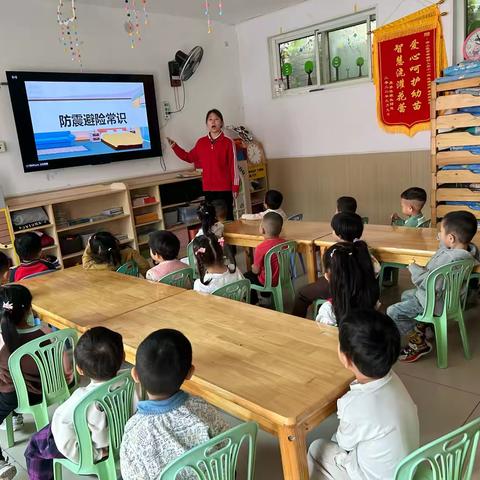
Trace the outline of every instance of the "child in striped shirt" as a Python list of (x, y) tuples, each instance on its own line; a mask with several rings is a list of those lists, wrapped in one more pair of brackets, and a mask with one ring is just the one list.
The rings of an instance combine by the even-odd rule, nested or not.
[[(187, 451), (223, 432), (229, 428), (216, 409), (202, 399), (192, 396), (181, 390), (181, 386), (186, 379), (190, 379), (194, 371), (192, 363), (192, 348), (190, 342), (181, 332), (171, 329), (160, 329), (149, 335), (139, 346), (137, 350), (135, 366), (131, 372), (135, 382), (140, 383), (148, 395), (148, 400), (139, 402), (137, 412), (126, 424), (120, 452), (121, 475), (123, 479), (148, 480), (157, 480), (166, 466)], [(180, 478), (196, 478), (196, 474)]]

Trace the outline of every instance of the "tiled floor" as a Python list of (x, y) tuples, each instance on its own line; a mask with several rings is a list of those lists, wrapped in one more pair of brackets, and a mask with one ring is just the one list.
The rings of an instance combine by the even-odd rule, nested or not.
[[(467, 326), (473, 358), (468, 361), (464, 358), (458, 333), (453, 327), (449, 331), (449, 368), (441, 370), (436, 367), (436, 359), (434, 353), (414, 364), (404, 365), (397, 365), (395, 369), (402, 379), (417, 405), (419, 412), (422, 444), (432, 440), (462, 425), (480, 414), (480, 301), (466, 312)], [(277, 440), (272, 436), (260, 431), (257, 446), (256, 480), (279, 480), (283, 478)], [(23, 454), (29, 436), (33, 430), (33, 424), (27, 420), (24, 430), (16, 433), (17, 445), (6, 452), (17, 462), (18, 473), (15, 480), (23, 480), (27, 479)], [(386, 306), (398, 300), (401, 290), (409, 287), (409, 279), (405, 271), (401, 273), (399, 286), (386, 289), (381, 302)], [(330, 437), (336, 428), (336, 418), (331, 416), (308, 436), (309, 442), (318, 437)], [(480, 462), (477, 463), (473, 479), (480, 479)], [(2, 431), (0, 435), (0, 443), (5, 446), (5, 435)], [(64, 479), (69, 480), (77, 477), (65, 472)], [(303, 277), (297, 282), (298, 286), (306, 281)], [(237, 420), (227, 416), (233, 425)], [(239, 471), (238, 479), (244, 478)]]

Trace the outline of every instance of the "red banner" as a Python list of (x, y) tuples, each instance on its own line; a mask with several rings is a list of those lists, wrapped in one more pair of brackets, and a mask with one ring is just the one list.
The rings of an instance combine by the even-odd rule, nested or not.
[(377, 29), (373, 33), (373, 74), (377, 96), (377, 114), (379, 125), (385, 130), (392, 133), (404, 133), (411, 136), (419, 131), (430, 129), (430, 112), (431, 84), (440, 74), (447, 63), (445, 45), (442, 32), (441, 13), (437, 4), (425, 8)]
[(387, 40), (379, 43), (379, 70), (380, 104), (381, 121), (386, 125), (403, 125), (409, 129), (417, 124), (430, 121), (430, 105), (431, 83), (436, 77), (435, 50), (436, 38), (435, 40), (436, 30), (432, 29), (427, 31)]

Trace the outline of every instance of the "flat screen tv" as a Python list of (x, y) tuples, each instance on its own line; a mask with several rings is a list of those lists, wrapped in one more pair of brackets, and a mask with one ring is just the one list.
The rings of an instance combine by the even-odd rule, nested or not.
[(20, 147), (24, 170), (26, 172), (90, 165), (161, 156), (161, 147), (153, 75), (119, 74), (58, 73), (7, 71), (7, 78)]

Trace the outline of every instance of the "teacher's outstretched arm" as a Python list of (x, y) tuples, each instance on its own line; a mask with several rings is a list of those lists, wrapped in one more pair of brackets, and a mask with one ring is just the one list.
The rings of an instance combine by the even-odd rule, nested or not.
[(189, 163), (193, 163), (196, 168), (201, 168), (201, 164), (197, 149), (197, 143), (193, 149), (188, 152), (178, 145), (175, 141), (168, 137), (167, 138), (169, 144), (174, 152), (180, 159)]

